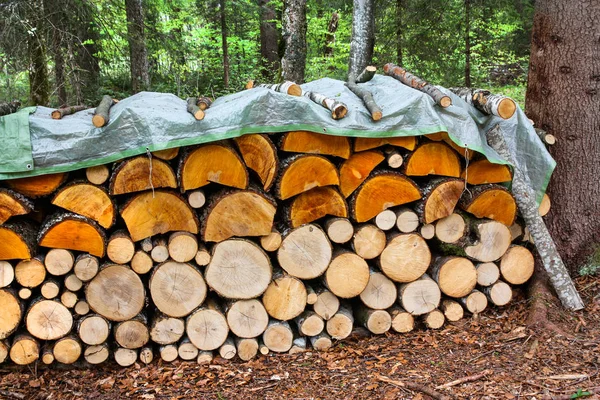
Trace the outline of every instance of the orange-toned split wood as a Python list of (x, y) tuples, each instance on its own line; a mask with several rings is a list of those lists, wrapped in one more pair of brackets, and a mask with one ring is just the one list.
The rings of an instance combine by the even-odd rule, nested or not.
[(409, 176), (417, 176), (436, 175), (454, 177), (460, 177), (461, 171), (461, 165), (459, 156), (452, 148), (441, 142), (424, 143), (410, 154), (405, 162), (405, 173)]
[(354, 151), (356, 152), (373, 149), (379, 147), (386, 145), (390, 145), (398, 147), (402, 147), (408, 150), (414, 150), (417, 144), (417, 137), (413, 136), (407, 137), (398, 137), (376, 138), (355, 138), (354, 143)]
[(461, 178), (463, 179), (467, 178), (467, 183), (473, 185), (478, 185), (492, 183), (500, 183), (512, 181), (512, 174), (510, 168), (506, 165), (492, 163), (486, 159), (481, 159), (470, 163), (466, 169), (462, 171)]
[(253, 134), (242, 136), (234, 139), (237, 146), (247, 167), (256, 172), (263, 186), (264, 190), (269, 191), (277, 175), (279, 167), (279, 161), (277, 155), (277, 150), (269, 137), (263, 134)]
[(248, 184), (248, 172), (242, 160), (232, 147), (222, 144), (215, 143), (201, 146), (185, 153), (181, 158), (178, 173), (180, 187), (182, 191), (185, 191), (205, 186), (212, 182), (227, 186), (243, 189), (247, 188)]
[(443, 178), (430, 181), (427, 186), (423, 188), (423, 199), (417, 205), (416, 210), (424, 224), (428, 224), (451, 215), (463, 192), (465, 185), (464, 181), (459, 179), (453, 179)]
[(106, 229), (110, 228), (114, 223), (116, 219), (116, 211), (114, 203), (107, 193), (105, 189), (83, 181), (76, 181), (62, 187), (56, 194), (51, 203), (66, 210), (91, 218), (101, 226)]
[(104, 232), (98, 224), (89, 218), (72, 213), (60, 213), (47, 218), (40, 230), (39, 237), (39, 245), (43, 247), (81, 251), (95, 256), (102, 257), (105, 255), (106, 243), (106, 237)]
[(340, 167), (340, 191), (345, 198), (349, 197), (369, 175), (373, 169), (385, 159), (384, 155), (380, 152), (376, 151), (362, 151), (364, 152), (354, 153), (348, 160), (344, 161)]
[(325, 157), (318, 155), (305, 155), (303, 154), (290, 157), (282, 161), (282, 170), (276, 186), (276, 193), (278, 198), (284, 200), (316, 187), (335, 185), (339, 185), (339, 174), (337, 168)]
[(134, 158), (128, 159), (118, 164), (114, 170), (110, 179), (109, 188), (110, 195), (118, 195), (148, 190), (152, 188), (177, 188), (177, 182), (174, 172), (168, 163), (159, 159), (151, 159), (146, 156), (139, 156)]
[(517, 208), (516, 201), (510, 192), (502, 186), (494, 184), (490, 184), (475, 187), (470, 189), (470, 195), (466, 192), (459, 205), (464, 210), (474, 215), (478, 218), (487, 218), (495, 220), (507, 226), (511, 226), (516, 218)]
[(0, 260), (29, 259), (35, 255), (37, 241), (36, 240), (36, 236), (37, 232), (33, 225), (25, 221), (18, 221), (14, 223), (10, 222), (0, 226)]
[(33, 197), (39, 197), (51, 194), (67, 179), (67, 173), (55, 173), (57, 174), (52, 174), (9, 180), (5, 182), (9, 187), (26, 196)]
[(287, 210), (287, 217), (290, 224), (293, 228), (312, 222), (327, 215), (339, 217), (348, 217), (348, 212), (347, 205), (344, 199), (338, 191), (332, 187), (318, 187), (310, 190), (299, 195), (293, 199), (291, 204)]
[(31, 201), (19, 193), (9, 189), (0, 188), (0, 224), (2, 224), (13, 216), (29, 214), (29, 212), (33, 211), (34, 206)]
[(351, 154), (351, 150), (350, 139), (347, 137), (322, 134), (306, 131), (292, 131), (285, 134), (282, 139), (280, 147), (282, 151), (302, 153), (306, 153), (328, 155), (339, 157), (347, 160)]

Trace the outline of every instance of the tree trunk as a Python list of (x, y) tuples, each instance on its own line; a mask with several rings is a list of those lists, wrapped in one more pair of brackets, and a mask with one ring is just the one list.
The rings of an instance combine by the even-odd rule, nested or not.
[(352, 40), (351, 38), (348, 77), (357, 77), (372, 61), (375, 38), (374, 0), (353, 0), (353, 7)]
[[(529, 77), (526, 99), (527, 115), (535, 121), (536, 126), (555, 136), (559, 141), (550, 150), (558, 165), (549, 188), (553, 204), (547, 220), (549, 230), (556, 242), (557, 247), (571, 273), (575, 273), (600, 243), (600, 216), (596, 211), (600, 205), (600, 189), (597, 184), (600, 167), (600, 114), (587, 111), (600, 109), (599, 82), (600, 60), (597, 56), (600, 26), (592, 21), (600, 20), (600, 8), (588, 6), (585, 1), (574, 1), (567, 3), (551, 0), (539, 0), (536, 4), (532, 38)], [(573, 102), (566, 99), (578, 99)]]
[(71, 75), (72, 85), (75, 91), (76, 98), (74, 102), (78, 104), (95, 104), (98, 100), (98, 94), (100, 70), (99, 61), (97, 54), (100, 50), (99, 45), (99, 34), (96, 28), (98, 24), (93, 22), (96, 8), (96, 6), (87, 2), (77, 2), (77, 8), (67, 15), (72, 19), (68, 21), (69, 25), (69, 32), (71, 37), (75, 38), (72, 43), (67, 42), (69, 50), (70, 62), (70, 66), (73, 71)]
[(228, 36), (226, 20), (226, 0), (220, 0), (220, 18), (222, 41), (223, 63), (223, 69), (224, 73), (223, 77), (224, 83), (224, 87), (227, 88), (229, 87), (229, 72), (230, 74), (229, 61), (228, 49), (227, 36)]
[(68, 102), (64, 74), (65, 62), (63, 53), (64, 41), (64, 21), (65, 17), (62, 11), (60, 4), (54, 0), (45, 0), (43, 3), (45, 8), (48, 13), (48, 19), (52, 26), (52, 40), (51, 38), (54, 63), (55, 86), (56, 88), (57, 98), (59, 106), (65, 106)]
[(284, 80), (291, 81), (300, 84), (304, 82), (307, 45), (306, 40), (307, 22), (306, 17), (306, 0), (284, 0), (284, 13), (282, 26), (283, 34), (283, 39), (285, 43), (285, 51), (282, 60), (282, 76)]
[(142, 5), (142, 0), (125, 0), (127, 20), (127, 37), (129, 45), (130, 55), (130, 66), (132, 90), (135, 94), (148, 89), (150, 84), (149, 68), (144, 28), (144, 17)]
[(465, 75), (465, 87), (471, 87), (471, 53), (470, 32), (471, 0), (464, 0), (465, 14), (465, 67), (464, 71)]
[(277, 30), (276, 21), (277, 17), (271, 0), (259, 0), (260, 26), (260, 51), (263, 70), (262, 71), (263, 79), (270, 81), (278, 67), (279, 60), (278, 47), (279, 32)]
[(333, 56), (333, 44), (335, 40), (335, 33), (338, 27), (339, 15), (337, 12), (333, 12), (330, 21), (328, 25), (327, 32), (325, 39), (326, 44), (325, 42), (324, 56), (329, 57)]
[(401, 66), (403, 65), (402, 48), (402, 32), (403, 30), (402, 23), (405, 4), (404, 6), (404, 0), (396, 0), (396, 51), (397, 55), (396, 59), (396, 63)]
[(46, 51), (41, 33), (40, 13), (42, 14), (41, 6), (28, 6), (28, 10), (30, 14), (28, 19), (33, 22), (30, 29), (30, 33), (27, 37), (27, 44), (29, 59), (29, 83), (30, 87), (29, 94), (29, 98), (31, 105), (48, 105), (49, 101), (49, 87), (47, 66)]

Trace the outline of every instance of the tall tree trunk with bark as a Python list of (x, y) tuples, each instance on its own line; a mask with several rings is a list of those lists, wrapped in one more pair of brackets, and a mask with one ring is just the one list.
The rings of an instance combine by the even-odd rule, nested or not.
[(130, 64), (132, 91), (135, 93), (148, 89), (150, 84), (148, 59), (145, 39), (144, 24), (144, 16), (141, 0), (125, 0), (127, 21), (127, 33), (130, 52)]
[(576, 272), (592, 253), (600, 251), (600, 187), (597, 180), (600, 175), (600, 86), (600, 47), (598, 41), (600, 37), (600, 7), (583, 0), (565, 2), (558, 0), (537, 0), (536, 4), (532, 40), (528, 86), (526, 96), (526, 112), (539, 128), (543, 129), (557, 138), (557, 144), (551, 147), (551, 152), (557, 163), (557, 168), (553, 176), (549, 190), (553, 205), (548, 218), (549, 229), (565, 262), (572, 273)]
[(27, 40), (27, 44), (29, 60), (29, 67), (30, 101), (31, 105), (48, 105), (49, 101), (49, 87), (47, 66), (46, 53), (44, 42), (40, 32), (42, 32), (40, 15), (44, 14), (39, 4), (36, 5), (32, 4), (27, 7), (28, 18), (33, 25), (30, 30)]
[(352, 76), (357, 77), (372, 61), (375, 37), (374, 0), (353, 0), (353, 8), (352, 35), (350, 50), (348, 76)]
[(278, 45), (279, 34), (277, 29), (276, 20), (277, 16), (271, 0), (259, 0), (260, 26), (260, 49), (263, 71), (263, 77), (269, 81), (273, 76), (278, 67), (279, 62)]
[(49, 12), (48, 19), (51, 25), (51, 32), (52, 48), (54, 63), (54, 68), (55, 84), (58, 103), (59, 106), (66, 105), (68, 102), (64, 75), (65, 63), (63, 51), (63, 47), (64, 42), (63, 38), (65, 29), (64, 25), (65, 17), (60, 4), (54, 0), (43, 0), (44, 8)]
[(305, 74), (306, 54), (306, 33), (307, 29), (306, 12), (306, 0), (284, 0), (284, 11), (282, 28), (283, 32), (283, 39), (285, 43), (285, 50), (284, 55), (281, 61), (282, 65), (282, 76), (284, 80), (292, 81), (299, 84), (303, 83)]
[(396, 0), (396, 49), (397, 57), (396, 61), (397, 65), (401, 66), (403, 65), (402, 52), (402, 39), (403, 27), (402, 25), (404, 9), (404, 0)]
[(222, 39), (223, 65), (224, 74), (223, 75), (224, 83), (224, 87), (228, 89), (229, 83), (229, 59), (227, 38), (228, 38), (226, 19), (226, 0), (220, 0), (220, 19)]
[(333, 12), (329, 23), (327, 32), (326, 36), (324, 53), (325, 57), (329, 57), (333, 56), (333, 50), (334, 50), (333, 46), (335, 39), (335, 32), (337, 31), (339, 19), (339, 15), (337, 12)]
[(471, 54), (470, 31), (471, 3), (471, 0), (464, 0), (465, 12), (465, 71), (464, 69), (465, 76), (465, 87), (471, 87)]

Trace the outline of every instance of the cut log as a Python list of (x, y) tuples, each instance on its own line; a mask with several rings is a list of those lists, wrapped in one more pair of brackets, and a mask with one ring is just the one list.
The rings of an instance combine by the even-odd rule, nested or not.
[(15, 277), (15, 270), (10, 262), (4, 261), (0, 261), (0, 289), (9, 286), (13, 281)]
[(364, 222), (373, 218), (380, 212), (388, 208), (418, 200), (422, 197), (419, 187), (410, 179), (399, 173), (382, 171), (373, 174), (366, 180), (362, 184), (354, 193), (349, 202), (351, 209), (351, 216), (358, 222)]
[(364, 181), (375, 168), (379, 164), (385, 159), (382, 153), (375, 151), (365, 151), (353, 154), (341, 164), (339, 171), (340, 177), (340, 181), (339, 185), (342, 195), (346, 198), (350, 196)]
[(157, 237), (152, 240), (153, 247), (150, 254), (152, 259), (157, 263), (161, 263), (166, 261), (169, 257), (168, 246), (166, 239), (162, 237)]
[(114, 338), (118, 345), (127, 349), (137, 349), (143, 347), (150, 339), (146, 316), (141, 314), (130, 320), (121, 322), (115, 325), (114, 332)]
[(441, 311), (436, 309), (430, 312), (423, 316), (423, 321), (428, 329), (440, 329), (444, 325), (445, 319), (445, 315)]
[(308, 98), (315, 103), (320, 105), (326, 108), (331, 111), (331, 115), (332, 119), (336, 120), (344, 118), (347, 113), (347, 106), (342, 102), (325, 96), (319, 93), (311, 91), (306, 91), (302, 94)]
[(179, 186), (182, 191), (186, 191), (205, 186), (212, 182), (222, 185), (242, 189), (248, 188), (248, 172), (242, 160), (232, 147), (221, 144), (207, 144), (186, 152), (181, 156), (178, 171)]
[(287, 158), (281, 162), (281, 172), (277, 181), (275, 192), (278, 198), (284, 200), (316, 187), (321, 187), (331, 185), (339, 185), (340, 181), (338, 170), (325, 156), (301, 154)]
[(437, 175), (457, 178), (461, 176), (461, 164), (459, 156), (451, 147), (441, 142), (424, 143), (415, 149), (407, 158), (404, 164), (406, 176), (418, 176)]
[(92, 118), (92, 122), (95, 127), (98, 128), (104, 127), (109, 122), (109, 118), (110, 108), (116, 103), (109, 95), (104, 95), (101, 101), (95, 110)]
[(305, 286), (301, 280), (289, 275), (280, 273), (275, 273), (273, 279), (274, 280), (270, 283), (263, 296), (262, 301), (267, 312), (270, 316), (281, 321), (285, 321), (293, 319), (302, 313), (306, 306), (307, 294)]
[(413, 315), (422, 315), (431, 312), (439, 306), (441, 294), (438, 284), (425, 274), (419, 279), (409, 283), (401, 284), (398, 288), (398, 296), (400, 304), (406, 311)]
[(144, 306), (146, 298), (144, 286), (138, 275), (126, 266), (118, 265), (109, 265), (102, 269), (90, 282), (87, 286), (85, 292), (86, 298), (92, 310), (110, 320), (119, 322), (128, 320), (139, 314)]
[[(288, 352), (291, 355), (305, 352), (307, 349), (307, 341), (306, 337), (299, 336), (294, 338), (292, 346)], [(269, 350), (267, 347), (265, 355), (268, 354)], [(260, 347), (259, 350), (263, 350)], [(262, 351), (261, 354), (263, 354)]]
[(431, 261), (431, 253), (426, 241), (418, 234), (413, 233), (399, 234), (391, 239), (383, 250), (379, 259), (379, 263), (381, 270), (387, 277), (396, 282), (411, 282), (416, 280), (422, 276), (427, 270)]
[(56, 194), (51, 202), (55, 205), (64, 209), (89, 218), (97, 222), (101, 226), (106, 229), (110, 228), (116, 221), (116, 207), (104, 188), (80, 181), (74, 181), (62, 187)]
[(453, 213), (448, 216), (437, 221), (435, 225), (435, 237), (440, 241), (444, 243), (456, 243), (463, 238), (464, 238), (468, 231), (468, 227), (462, 215), (457, 213)]
[(60, 297), (60, 302), (66, 307), (70, 309), (74, 308), (74, 307), (78, 300), (77, 294), (67, 290), (62, 293)]
[(497, 281), (497, 282), (489, 286), (482, 289), (483, 292), (491, 303), (497, 306), (502, 306), (506, 305), (511, 301), (513, 294), (512, 289), (509, 285), (502, 281)]
[(138, 355), (137, 351), (132, 349), (127, 349), (119, 347), (114, 350), (113, 356), (115, 361), (118, 365), (124, 367), (128, 367), (132, 365), (137, 361)]
[(324, 351), (332, 347), (333, 343), (330, 336), (326, 333), (322, 332), (316, 336), (311, 337), (310, 340), (313, 349), (320, 351)]
[(73, 253), (68, 250), (62, 249), (52, 249), (47, 252), (45, 257), (44, 262), (46, 269), (51, 275), (58, 276), (62, 276), (67, 274), (73, 269), (75, 260)]
[(186, 323), (186, 333), (191, 342), (200, 350), (208, 351), (217, 349), (224, 344), (228, 336), (229, 330), (225, 316), (218, 310), (214, 302), (207, 302), (206, 306), (200, 308), (189, 316)]
[(35, 198), (49, 195), (55, 192), (67, 179), (67, 173), (57, 173), (55, 174), (50, 174), (24, 178), (14, 179), (5, 181), (6, 185), (23, 195), (33, 198)]
[(56, 340), (68, 334), (73, 326), (73, 318), (71, 312), (63, 305), (59, 302), (54, 300), (44, 300), (34, 301), (27, 311), (25, 319), (25, 324), (28, 331), (32, 336), (42, 340)]
[(198, 107), (202, 110), (204, 110), (209, 109), (213, 102), (213, 101), (211, 98), (203, 96), (204, 97), (200, 97), (197, 99), (197, 103)]
[(466, 310), (473, 314), (478, 314), (484, 311), (487, 307), (488, 301), (485, 295), (481, 292), (477, 290), (473, 290), (470, 294), (458, 300), (464, 306)]
[(60, 339), (56, 341), (53, 347), (53, 354), (55, 359), (60, 363), (69, 365), (75, 363), (80, 357), (83, 351), (82, 346), (80, 342), (76, 337), (72, 336), (68, 336)]
[(203, 110), (198, 107), (197, 102), (197, 98), (195, 97), (189, 97), (186, 101), (186, 108), (187, 112), (191, 114), (196, 120), (200, 120), (204, 119), (205, 114)]
[(237, 354), (237, 348), (236, 348), (234, 339), (230, 337), (225, 342), (219, 349), (219, 354), (223, 359), (228, 360), (233, 359)]
[(108, 241), (107, 250), (106, 249), (107, 256), (111, 261), (117, 264), (126, 264), (130, 262), (135, 253), (135, 245), (125, 230), (118, 230), (111, 235)]
[(177, 188), (177, 182), (174, 171), (167, 162), (157, 159), (152, 159), (146, 156), (140, 156), (128, 159), (118, 164), (113, 170), (109, 184), (109, 193), (112, 195), (118, 195), (143, 191), (151, 189), (162, 188)]
[(153, 303), (162, 313), (172, 317), (185, 317), (202, 304), (206, 297), (207, 293), (207, 286), (200, 272), (189, 264), (170, 261), (168, 261), (155, 267), (149, 280), (148, 286)]
[(428, 240), (431, 239), (435, 236), (435, 226), (432, 224), (423, 224), (419, 230), (419, 232), (423, 238)]
[(397, 305), (388, 310), (392, 319), (391, 329), (399, 333), (406, 333), (412, 331), (414, 328), (414, 317), (408, 312), (407, 312)]
[(259, 179), (262, 184), (265, 191), (269, 191), (277, 175), (279, 167), (279, 161), (277, 155), (277, 150), (273, 143), (267, 135), (259, 134), (254, 134), (250, 135), (244, 135), (234, 139), (241, 155), (246, 165), (258, 175)]
[(147, 365), (151, 363), (154, 357), (153, 351), (151, 347), (144, 347), (140, 349), (139, 354), (139, 359), (143, 364)]
[(408, 136), (404, 137), (396, 137), (374, 138), (359, 137), (355, 138), (354, 143), (354, 152), (360, 152), (388, 145), (404, 148), (411, 151), (415, 149), (417, 142), (417, 137), (413, 136)]
[(198, 266), (205, 266), (209, 264), (211, 260), (211, 255), (204, 245), (200, 244), (199, 245), (198, 251), (195, 256), (194, 260)]
[(212, 351), (200, 351), (197, 358), (197, 363), (200, 365), (210, 364), (214, 358), (213, 353)]
[(105, 183), (109, 179), (110, 175), (110, 171), (107, 165), (101, 165), (97, 166), (86, 168), (86, 177), (89, 182), (95, 185), (101, 185)]
[(188, 203), (191, 207), (196, 209), (201, 208), (205, 205), (206, 201), (206, 197), (204, 191), (201, 189), (197, 189), (187, 193), (189, 194), (187, 196)]
[(48, 217), (40, 229), (38, 236), (38, 242), (40, 246), (56, 249), (65, 249), (85, 252), (100, 257), (105, 256), (106, 244), (106, 235), (102, 228), (94, 221), (89, 218), (73, 213), (58, 213)]
[(133, 241), (137, 242), (148, 237), (173, 231), (184, 231), (196, 234), (198, 231), (198, 220), (196, 215), (186, 202), (179, 196), (173, 192), (159, 190), (152, 192), (146, 192), (138, 194), (133, 197), (125, 204), (121, 210), (121, 215), (127, 227)]
[(357, 322), (369, 330), (372, 334), (383, 334), (391, 329), (392, 321), (391, 315), (387, 311), (382, 309), (374, 310), (369, 308), (364, 305), (358, 305), (354, 310), (355, 317)]
[(370, 224), (365, 224), (357, 227), (355, 231), (352, 246), (355, 252), (361, 257), (367, 260), (373, 259), (379, 256), (382, 252), (386, 245), (386, 237), (385, 233), (374, 225)]
[(140, 275), (146, 274), (151, 270), (154, 265), (153, 261), (150, 255), (142, 250), (135, 251), (135, 253), (130, 263), (130, 265), (133, 271)]
[(30, 299), (33, 293), (31, 289), (27, 288), (20, 288), (18, 291), (18, 297), (23, 300), (27, 300)]
[(387, 231), (393, 228), (396, 224), (396, 213), (392, 210), (388, 209), (378, 213), (375, 219), (375, 225), (383, 231)]
[(199, 352), (198, 348), (193, 345), (188, 338), (184, 337), (178, 346), (178, 352), (179, 358), (185, 361), (196, 360)]
[(260, 242), (261, 246), (264, 250), (268, 252), (272, 252), (276, 251), (280, 248), (282, 241), (282, 237), (279, 231), (273, 229), (271, 233), (260, 238)]
[(16, 282), (20, 285), (26, 288), (34, 288), (40, 286), (44, 281), (46, 277), (46, 269), (44, 263), (44, 258), (40, 256), (37, 256), (31, 259), (20, 261), (16, 266), (14, 271)]
[(310, 286), (309, 285), (305, 285), (307, 292), (307, 303), (308, 305), (312, 305), (315, 304), (318, 298), (318, 296), (314, 289)]
[(456, 322), (463, 318), (464, 312), (463, 308), (458, 302), (451, 300), (443, 300), (440, 308), (443, 312), (446, 319), (451, 322)]
[(495, 221), (490, 221), (482, 220), (471, 225), (471, 230), (476, 233), (478, 240), (475, 244), (465, 247), (464, 251), (468, 257), (481, 262), (489, 262), (497, 260), (505, 254), (511, 243), (511, 235), (509, 230), (506, 225)]
[(412, 88), (420, 91), (430, 96), (436, 104), (444, 108), (449, 107), (452, 103), (451, 98), (433, 85), (409, 72), (403, 68), (392, 63), (389, 63), (384, 65), (383, 69), (385, 74), (399, 81), (403, 84)]
[(319, 226), (312, 224), (308, 224), (294, 229), (284, 234), (284, 238), (282, 244), (277, 253), (277, 258), (280, 265), (286, 272), (292, 276), (302, 279), (313, 279), (322, 275), (329, 266), (332, 256), (332, 247), (329, 240), (323, 231)]
[(354, 232), (354, 228), (351, 222), (346, 218), (328, 218), (324, 224), (324, 228), (330, 240), (334, 243), (342, 244), (346, 243), (352, 239)]
[(332, 187), (316, 187), (300, 194), (294, 198), (286, 209), (286, 218), (290, 226), (294, 228), (306, 224), (310, 223), (326, 216), (333, 216), (345, 218), (348, 216), (348, 208), (344, 199), (338, 191)]
[(174, 159), (178, 156), (179, 152), (179, 147), (176, 147), (168, 149), (160, 150), (152, 152), (152, 156), (165, 161), (169, 161)]
[(267, 288), (272, 278), (272, 268), (269, 258), (261, 248), (252, 242), (242, 239), (230, 239), (219, 243), (214, 246), (211, 260), (205, 271), (205, 279), (210, 288), (222, 297), (233, 299), (249, 299), (259, 297)]
[(29, 214), (34, 208), (34, 203), (19, 193), (9, 189), (0, 188), (0, 225), (6, 222), (10, 218), (14, 216)]
[(450, 90), (466, 102), (476, 108), (483, 113), (489, 115), (494, 115), (506, 119), (512, 118), (517, 108), (515, 101), (508, 97), (494, 94), (487, 90), (470, 88), (451, 88)]
[(241, 338), (252, 338), (257, 337), (265, 331), (269, 321), (269, 316), (263, 305), (259, 300), (252, 299), (250, 300), (242, 300), (234, 302), (228, 307), (227, 314), (227, 321), (232, 333)]
[(185, 332), (185, 323), (183, 319), (171, 317), (160, 313), (155, 313), (150, 326), (150, 337), (153, 342), (162, 345), (172, 344), (178, 342), (183, 336)]
[(351, 308), (344, 306), (340, 306), (339, 310), (329, 319), (327, 321), (326, 326), (326, 330), (333, 340), (334, 339), (341, 340), (347, 338), (351, 333), (353, 328), (354, 320)]
[(395, 302), (397, 298), (397, 290), (395, 284), (383, 274), (372, 269), (370, 272), (370, 277), (367, 286), (360, 294), (361, 301), (368, 307), (372, 309), (386, 309), (391, 307)]
[(263, 342), (268, 348), (270, 350), (274, 352), (285, 352), (289, 351), (292, 345), (294, 336), (290, 325), (284, 321), (271, 320), (262, 336)]
[(475, 185), (509, 182), (512, 180), (512, 174), (509, 166), (502, 164), (496, 164), (492, 163), (486, 159), (483, 159), (475, 161), (468, 164), (467, 168), (464, 169), (460, 178), (466, 180), (468, 184)]
[(159, 354), (162, 360), (166, 362), (170, 362), (175, 361), (178, 357), (178, 348), (176, 345), (170, 344), (169, 345), (161, 346), (159, 349)]
[(276, 92), (287, 94), (293, 96), (301, 96), (303, 92), (301, 87), (295, 83), (290, 81), (286, 81), (279, 84), (257, 84), (250, 87), (257, 87), (264, 88), (272, 90)]
[(169, 256), (175, 261), (180, 262), (187, 262), (192, 260), (196, 256), (198, 249), (198, 242), (196, 236), (188, 232), (174, 232), (169, 236), (168, 245)]
[(55, 360), (55, 358), (52, 349), (51, 342), (47, 342), (49, 343), (44, 344), (41, 351), (41, 356), (40, 358), (43, 363), (47, 365), (51, 365)]
[(248, 361), (252, 359), (257, 356), (258, 350), (258, 343), (257, 339), (253, 338), (236, 338), (235, 340), (237, 352), (239, 358), (244, 361)]
[(73, 273), (71, 274), (70, 274), (65, 277), (64, 284), (65, 288), (72, 292), (76, 292), (80, 290), (83, 286), (83, 282)]
[(89, 305), (86, 300), (79, 300), (75, 305), (74, 307), (74, 311), (76, 315), (80, 316), (84, 316), (88, 314), (90, 310)]
[(495, 220), (502, 223), (507, 226), (511, 226), (515, 220), (517, 212), (517, 207), (515, 199), (507, 189), (502, 186), (494, 184), (478, 186), (471, 189), (461, 200), (459, 206), (464, 210), (478, 218), (487, 218)]
[(82, 254), (77, 257), (74, 265), (73, 270), (75, 274), (81, 281), (85, 282), (89, 281), (95, 277), (99, 270), (99, 262), (97, 258), (89, 254)]
[(545, 216), (549, 213), (551, 206), (551, 200), (547, 193), (544, 193), (541, 202), (539, 206), (539, 215), (543, 217), (544, 216)]
[(110, 353), (107, 343), (105, 343), (98, 345), (88, 346), (84, 351), (84, 358), (88, 363), (92, 365), (96, 365), (101, 364), (108, 360)]
[(234, 237), (263, 236), (268, 234), (272, 231), (274, 218), (277, 208), (275, 201), (264, 193), (252, 189), (250, 190), (224, 190), (214, 195), (209, 205), (205, 208), (202, 220), (202, 236), (204, 241), (211, 242), (219, 242)]
[(36, 239), (37, 231), (33, 225), (25, 221), (20, 221), (16, 222), (11, 222), (0, 225), (0, 260), (10, 260), (17, 259), (21, 260), (26, 259), (30, 259), (34, 257), (36, 251), (37, 245)]
[(43, 297), (47, 299), (53, 299), (57, 297), (59, 295), (60, 291), (60, 283), (57, 281), (53, 279), (46, 279), (42, 285), (40, 287), (40, 292)]
[(500, 270), (503, 278), (509, 283), (516, 285), (522, 284), (528, 281), (534, 273), (534, 258), (531, 252), (525, 247), (516, 245), (512, 245), (503, 256), (500, 261)]
[(299, 316), (295, 320), (299, 333), (305, 336), (315, 336), (320, 334), (324, 330), (325, 326), (324, 320), (315, 312), (309, 310), (304, 312)]
[(360, 98), (369, 112), (373, 121), (377, 121), (381, 119), (383, 115), (380, 107), (376, 103), (371, 92), (364, 88), (358, 85), (351, 80), (350, 82), (346, 82), (345, 84), (351, 92), (353, 92), (356, 96)]
[(499, 279), (500, 275), (500, 271), (498, 267), (495, 263), (491, 262), (484, 263), (480, 263), (476, 265), (477, 275), (477, 284), (484, 287), (489, 286), (495, 283)]
[(404, 162), (404, 158), (402, 154), (396, 150), (392, 149), (388, 150), (387, 148), (386, 151), (386, 158), (387, 164), (390, 168), (397, 169), (401, 167)]
[(422, 189), (423, 195), (423, 199), (417, 203), (415, 208), (421, 220), (424, 224), (432, 223), (440, 219), (450, 216), (453, 212), (465, 188), (465, 184), (463, 180), (457, 179), (449, 179), (436, 179), (432, 180)]
[(334, 255), (330, 264), (324, 276), (324, 282), (328, 289), (339, 298), (351, 298), (360, 295), (367, 286), (369, 279), (369, 267), (364, 259), (355, 253), (348, 251), (340, 251)]
[(555, 145), (557, 140), (554, 135), (550, 134), (543, 130), (538, 128), (533, 128), (540, 139), (547, 147)]
[(142, 250), (148, 253), (152, 250), (154, 246), (152, 240), (154, 239), (150, 238), (145, 238), (147, 239), (142, 240), (139, 244)]
[(23, 306), (13, 291), (9, 289), (0, 289), (0, 304), (3, 304), (0, 308), (0, 340), (8, 338), (11, 334), (15, 332), (20, 323), (23, 316)]
[(349, 137), (328, 135), (306, 131), (292, 131), (283, 135), (279, 148), (280, 150), (288, 152), (318, 154), (325, 155), (329, 155), (346, 159), (350, 158), (351, 152), (350, 138)]
[(317, 295), (317, 299), (313, 306), (313, 310), (320, 316), (325, 320), (328, 320), (334, 316), (338, 311), (340, 306), (340, 302), (338, 298), (334, 294), (329, 291), (325, 289), (320, 288), (316, 291)]
[(450, 297), (459, 298), (466, 296), (474, 289), (477, 283), (477, 270), (471, 261), (463, 257), (450, 256), (448, 257), (440, 257), (435, 260), (430, 270), (430, 276), (437, 282), (440, 289), (444, 294)]
[(37, 340), (26, 334), (17, 334), (13, 340), (9, 355), (11, 360), (18, 365), (28, 365), (38, 360), (40, 353), (40, 346)]

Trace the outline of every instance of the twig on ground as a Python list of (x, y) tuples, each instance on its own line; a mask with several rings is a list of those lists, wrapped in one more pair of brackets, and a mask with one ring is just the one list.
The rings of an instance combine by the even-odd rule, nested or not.
[(449, 382), (445, 384), (441, 385), (435, 387), (436, 390), (449, 388), (463, 383), (475, 381), (480, 379), (492, 373), (494, 371), (488, 370), (484, 370), (484, 371), (478, 374), (468, 376)]
[(451, 397), (438, 392), (433, 389), (423, 385), (417, 383), (394, 380), (387, 377), (381, 375), (377, 375), (377, 379), (382, 382), (388, 383), (395, 386), (409, 389), (427, 394), (429, 396), (439, 400), (451, 400)]

